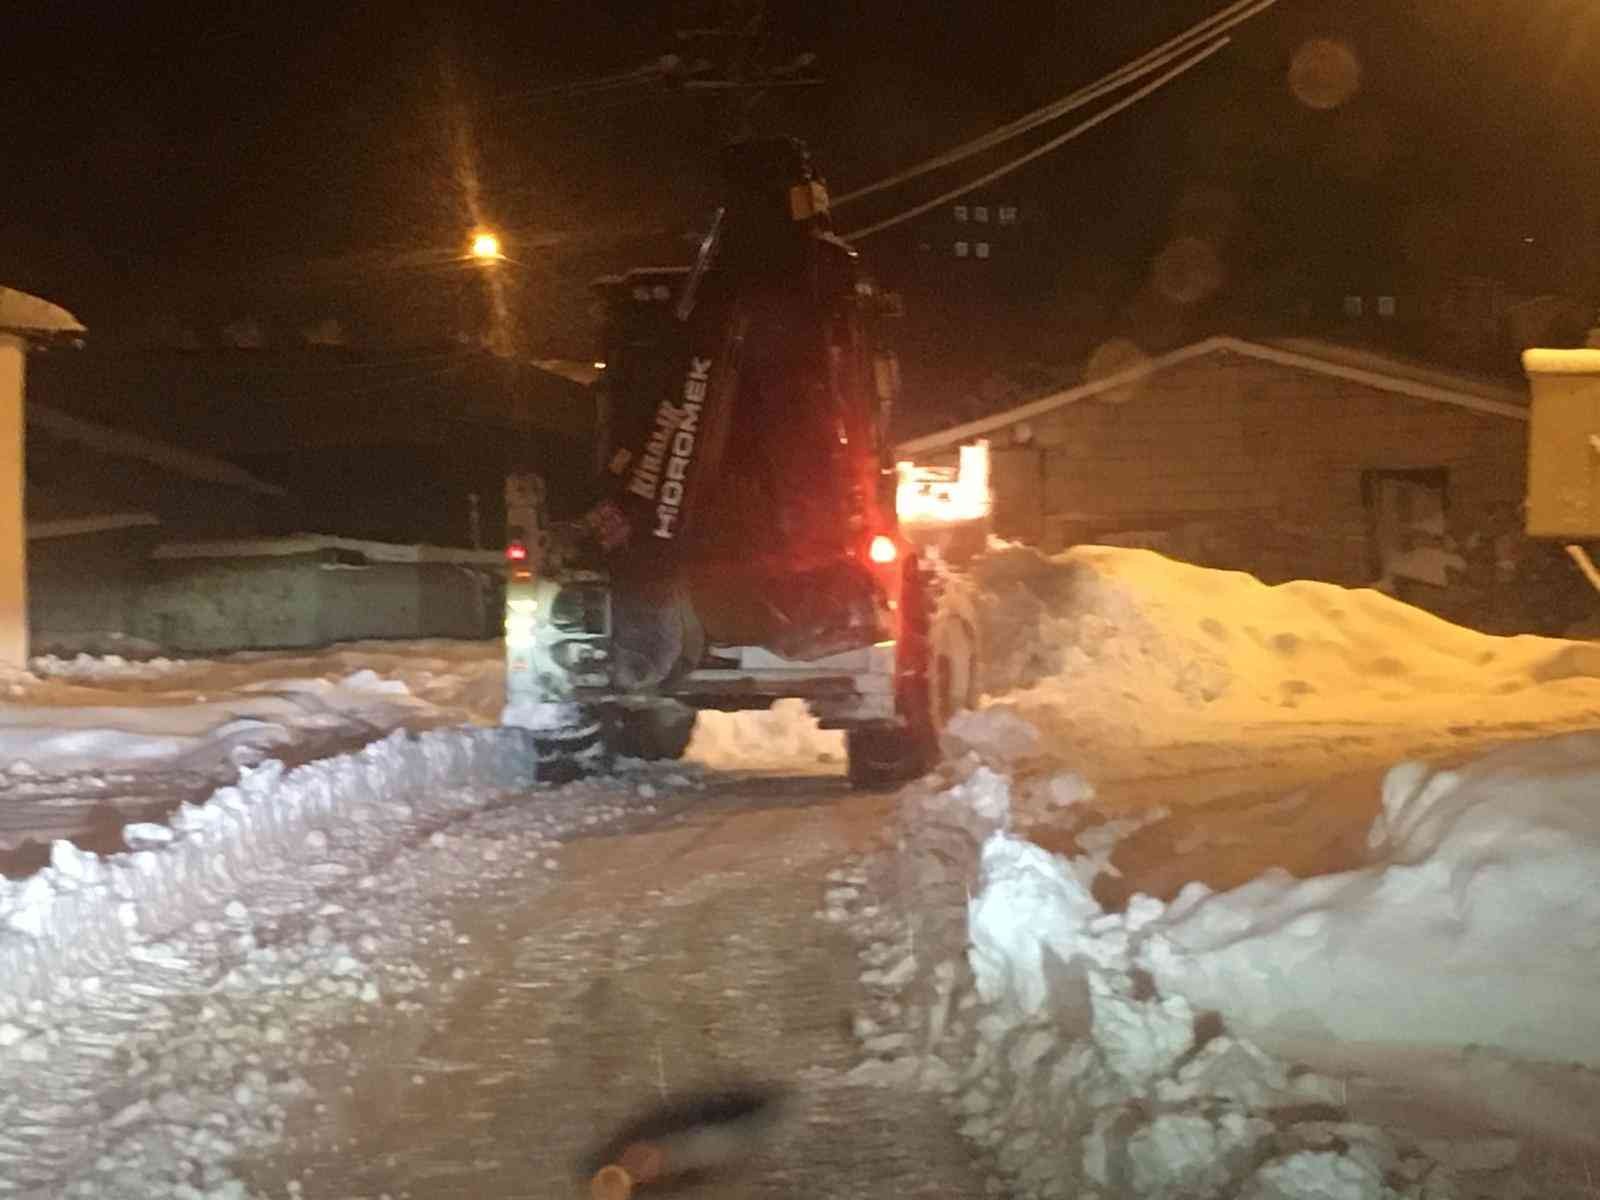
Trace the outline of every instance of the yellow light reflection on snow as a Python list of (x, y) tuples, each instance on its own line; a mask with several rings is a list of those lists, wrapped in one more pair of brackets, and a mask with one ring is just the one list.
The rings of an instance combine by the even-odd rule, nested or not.
[(958, 468), (920, 467), (909, 461), (898, 462), (897, 511), (901, 521), (913, 524), (954, 523), (986, 519), (991, 511), (989, 442), (979, 441), (960, 447)]

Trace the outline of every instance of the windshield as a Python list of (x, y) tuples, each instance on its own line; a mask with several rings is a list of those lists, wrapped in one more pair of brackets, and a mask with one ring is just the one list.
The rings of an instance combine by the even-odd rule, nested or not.
[(176, 4), (0, 5), (6, 108), (0, 190), (0, 1200), (525, 1200), (529, 1197), (1018, 1200), (1600, 1200), (1600, 3), (1571, 0), (1031, 0), (990, 4), (734, 0)]

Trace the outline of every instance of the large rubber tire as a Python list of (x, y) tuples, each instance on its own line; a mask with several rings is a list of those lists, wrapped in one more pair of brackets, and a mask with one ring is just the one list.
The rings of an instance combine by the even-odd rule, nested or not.
[(537, 777), (541, 782), (557, 784), (567, 783), (602, 770), (609, 754), (604, 723), (592, 714), (587, 714), (592, 718), (567, 729), (543, 730), (533, 734), (537, 757)]
[(674, 701), (662, 700), (645, 706), (620, 708), (613, 714), (607, 736), (608, 747), (613, 754), (648, 761), (672, 761), (682, 758), (691, 740), (697, 714), (696, 710)]
[(876, 790), (897, 786), (921, 775), (931, 768), (937, 760), (937, 745), (924, 729), (886, 729), (868, 728), (847, 731), (846, 739), (848, 780), (853, 789)]
[(900, 708), (906, 724), (899, 728), (868, 728), (847, 732), (848, 777), (852, 787), (865, 790), (887, 788), (907, 782), (934, 768), (940, 760), (939, 738), (950, 718), (958, 712), (977, 708), (981, 693), (977, 623), (971, 601), (965, 590), (948, 578), (935, 581), (918, 578), (912, 585), (920, 590), (907, 600), (911, 627), (904, 649), (927, 658), (919, 678), (925, 693), (901, 696)]

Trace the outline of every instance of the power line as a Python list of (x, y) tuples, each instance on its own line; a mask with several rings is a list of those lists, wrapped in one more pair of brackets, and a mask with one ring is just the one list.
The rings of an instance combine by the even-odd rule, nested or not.
[(1071, 93), (969, 141), (880, 180), (832, 198), (831, 205), (835, 208), (972, 157), (1076, 110), (1172, 63), (1198, 44), (1223, 33), (1273, 7), (1278, 0), (1238, 0), (1130, 62)]
[(1159, 89), (1213, 55), (1230, 43), (1226, 37), (1215, 40), (1202, 50), (1117, 102), (1025, 154), (990, 172), (899, 214), (844, 235), (847, 240), (859, 240), (913, 219), (957, 198), (1006, 176), (1085, 133)]
[(629, 70), (608, 75), (525, 89), (503, 94), (491, 103), (500, 104), (537, 101), (545, 98), (562, 99), (606, 92), (657, 81), (665, 76), (672, 65), (670, 57)]
[[(470, 358), (470, 351), (451, 350), (397, 358), (368, 358), (360, 361), (338, 362), (312, 362), (294, 363), (222, 361), (198, 356), (193, 364), (207, 372), (231, 372), (263, 376), (329, 377), (334, 375), (348, 377), (355, 374), (394, 371), (399, 368), (422, 365), (436, 365)], [(334, 352), (348, 349), (352, 354), (371, 353), (359, 347), (352, 349), (336, 346), (329, 348)], [(295, 347), (296, 352), (308, 355), (318, 353), (317, 349)]]
[(312, 400), (328, 400), (335, 401), (376, 395), (402, 387), (413, 387), (438, 383), (461, 374), (470, 364), (469, 359), (484, 359), (482, 355), (464, 354), (461, 360), (435, 370), (397, 375), (372, 384), (357, 387), (337, 386), (314, 392), (291, 393), (263, 392), (258, 398), (265, 401), (291, 403)]

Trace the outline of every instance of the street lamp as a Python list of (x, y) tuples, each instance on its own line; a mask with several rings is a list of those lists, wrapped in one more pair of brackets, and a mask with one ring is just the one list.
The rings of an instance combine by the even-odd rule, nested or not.
[(492, 232), (485, 230), (474, 232), (470, 245), (470, 252), (473, 258), (481, 262), (498, 262), (504, 258), (499, 238)]

